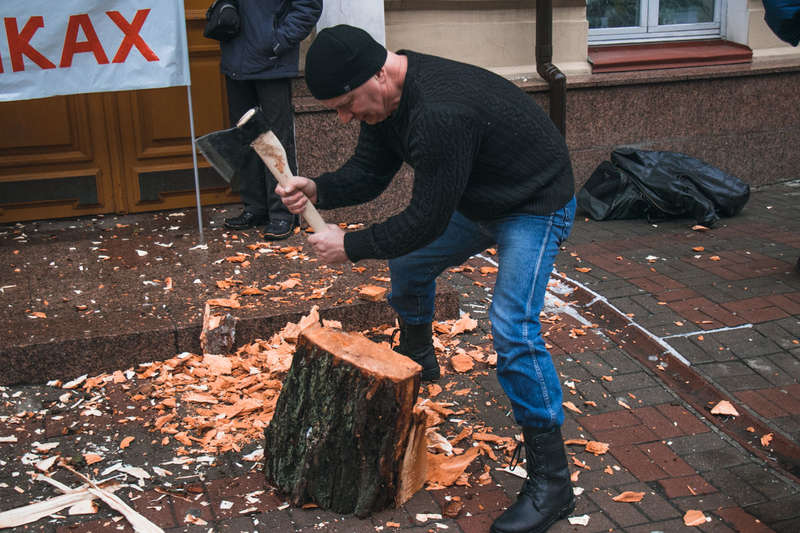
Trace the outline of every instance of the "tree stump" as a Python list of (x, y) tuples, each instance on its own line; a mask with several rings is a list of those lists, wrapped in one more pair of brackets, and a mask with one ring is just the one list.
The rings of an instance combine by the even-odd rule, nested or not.
[(285, 494), (294, 506), (312, 502), (327, 510), (362, 517), (394, 505), (400, 505), (412, 496), (425, 483), (426, 465), (425, 415), (414, 410), (419, 388), (421, 367), (408, 358), (358, 335), (312, 325), (302, 333), (271, 422), (265, 431), (265, 473), (267, 481)]
[(237, 319), (226, 311), (218, 309), (206, 302), (204, 313), (202, 331), (200, 337), (201, 348), (203, 354), (228, 354), (232, 352), (235, 341), (235, 332)]

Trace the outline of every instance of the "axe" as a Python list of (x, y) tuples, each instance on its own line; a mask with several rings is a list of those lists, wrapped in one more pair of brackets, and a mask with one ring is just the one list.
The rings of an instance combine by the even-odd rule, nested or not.
[[(195, 140), (201, 153), (221, 176), (229, 183), (249, 153), (250, 148), (254, 149), (281, 185), (286, 187), (292, 176), (284, 148), (276, 136), (270, 129), (260, 107), (256, 107), (249, 110), (240, 118), (235, 127), (225, 130), (210, 133)], [(326, 224), (312, 203), (307, 202), (302, 215), (315, 232), (322, 232), (326, 230)]]

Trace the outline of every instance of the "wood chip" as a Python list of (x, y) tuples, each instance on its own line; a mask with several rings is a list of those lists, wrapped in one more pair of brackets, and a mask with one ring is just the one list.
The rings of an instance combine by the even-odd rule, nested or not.
[(711, 414), (718, 415), (739, 416), (738, 412), (735, 408), (730, 402), (726, 400), (722, 400), (714, 406), (711, 410)]
[(575, 270), (579, 272), (586, 273), (590, 272), (593, 269), (589, 267), (575, 267)]
[(613, 501), (618, 502), (632, 503), (641, 501), (645, 494), (644, 492), (626, 491), (612, 498)]
[(769, 445), (773, 439), (773, 433), (769, 433), (762, 436), (761, 435), (760, 441), (762, 446), (765, 447), (769, 446)]
[(585, 447), (586, 451), (595, 455), (595, 456), (604, 454), (608, 452), (609, 448), (609, 444), (607, 443), (596, 441), (588, 441)]
[(240, 308), (241, 306), (237, 300), (228, 298), (217, 298), (215, 299), (211, 299), (207, 300), (207, 304), (212, 306), (216, 306), (230, 308)]
[(357, 289), (359, 297), (364, 300), (375, 302), (381, 302), (385, 300), (385, 296), (388, 291), (387, 287), (383, 287), (372, 285), (361, 286)]
[(428, 454), (428, 469), (427, 482), (443, 486), (452, 486), (465, 470), (480, 453), (480, 449), (476, 447), (472, 447), (463, 454), (459, 456), (446, 456), (442, 454)]
[(466, 354), (457, 354), (451, 357), (450, 362), (454, 370), (458, 373), (464, 373), (469, 371), (473, 369), (474, 365), (474, 359)]
[(706, 517), (701, 510), (688, 510), (683, 517), (684, 524), (690, 527), (704, 525), (706, 522)]
[(474, 330), (477, 326), (478, 322), (470, 317), (469, 313), (465, 313), (454, 323), (450, 331), (449, 330), (449, 335), (454, 336), (464, 332), (470, 331)]
[(562, 405), (569, 410), (578, 414), (582, 414), (582, 412), (573, 402), (569, 401), (564, 401), (566, 402), (562, 402)]
[(130, 445), (135, 439), (136, 438), (132, 436), (128, 436), (124, 438), (123, 439), (119, 445), (121, 449), (124, 449), (130, 446)]

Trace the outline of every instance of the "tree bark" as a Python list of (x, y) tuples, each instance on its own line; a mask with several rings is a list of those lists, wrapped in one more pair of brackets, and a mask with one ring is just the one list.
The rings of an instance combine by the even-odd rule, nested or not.
[(201, 348), (203, 354), (215, 354), (219, 355), (230, 354), (233, 350), (235, 339), (235, 334), (237, 319), (225, 310), (216, 309), (207, 302), (204, 311), (203, 326), (200, 338)]
[(421, 367), (408, 358), (358, 335), (313, 326), (304, 330), (298, 341), (296, 352), (270, 424), (265, 431), (265, 474), (268, 482), (284, 493), (295, 506), (312, 502), (325, 509), (340, 513), (353, 513), (360, 517), (402, 503), (420, 489), (425, 479), (425, 417), (414, 410), (419, 388)]

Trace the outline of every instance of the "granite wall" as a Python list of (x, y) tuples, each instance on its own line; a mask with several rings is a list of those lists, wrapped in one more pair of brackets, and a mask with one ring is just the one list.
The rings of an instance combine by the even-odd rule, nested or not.
[[(567, 142), (571, 152), (577, 188), (582, 186), (600, 162), (607, 159), (616, 146), (633, 146), (644, 149), (677, 151), (702, 159), (753, 185), (760, 185), (800, 178), (800, 74), (799, 67), (776, 64), (770, 67), (727, 66), (587, 76), (568, 80), (567, 115)], [(352, 152), (358, 133), (357, 124), (341, 125), (334, 113), (318, 106), (298, 79), (295, 95), (297, 141), (300, 174), (311, 176), (337, 168)], [(369, 204), (337, 210), (323, 215), (330, 221), (349, 222), (373, 222), (397, 212), (407, 204), (414, 174), (405, 166), (385, 193)], [(547, 88), (542, 82), (526, 82), (519, 85), (547, 110), (548, 104)]]

